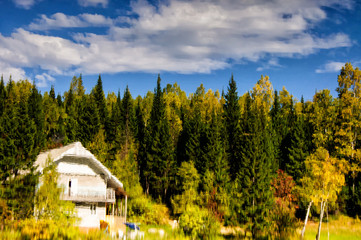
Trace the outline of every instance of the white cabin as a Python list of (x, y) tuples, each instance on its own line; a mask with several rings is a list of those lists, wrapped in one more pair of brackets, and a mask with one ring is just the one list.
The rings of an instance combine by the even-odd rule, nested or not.
[(107, 221), (111, 226), (111, 231), (117, 231), (119, 228), (123, 228), (123, 224), (126, 220), (127, 202), (127, 195), (123, 189), (123, 185), (103, 164), (79, 142), (75, 142), (66, 146), (50, 150), (46, 152), (42, 153), (38, 156), (35, 164), (40, 173), (45, 166), (48, 155), (57, 165), (57, 170), (59, 174), (58, 185), (64, 189), (61, 199), (67, 201), (71, 201), (75, 203), (77, 213), (80, 220), (79, 227), (84, 229), (95, 228), (99, 228), (101, 220)]

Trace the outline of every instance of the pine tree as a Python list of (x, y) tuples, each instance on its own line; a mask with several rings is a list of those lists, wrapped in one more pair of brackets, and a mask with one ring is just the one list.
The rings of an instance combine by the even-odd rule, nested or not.
[(299, 183), (300, 179), (304, 176), (305, 172), (305, 158), (309, 155), (307, 142), (306, 135), (306, 125), (303, 114), (298, 114), (297, 119), (290, 135), (291, 142), (287, 152), (289, 152), (288, 157), (289, 161), (286, 165), (286, 172), (293, 177), (296, 183)]
[(273, 142), (275, 153), (274, 151), (275, 157), (275, 162), (274, 167), (276, 171), (280, 168), (281, 156), (281, 152), (280, 150), (283, 137), (284, 139), (285, 128), (286, 128), (284, 119), (281, 114), (281, 108), (279, 100), (279, 98), (277, 90), (275, 90), (274, 95), (274, 100), (272, 108), (270, 112), (272, 129), (273, 135)]
[(242, 127), (243, 125), (242, 145), (243, 147), (241, 151), (242, 163), (238, 177), (241, 186), (242, 196), (244, 202), (240, 214), (240, 222), (248, 223), (253, 239), (268, 226), (268, 218), (269, 212), (272, 206), (272, 192), (270, 186), (272, 176), (270, 167), (271, 163), (268, 157), (269, 142), (266, 124), (266, 115), (263, 109), (256, 109), (253, 104), (253, 100), (247, 93)]
[[(7, 95), (4, 115), (0, 119), (0, 174), (3, 187), (0, 197), (6, 200), (7, 205), (16, 219), (27, 217), (32, 214), (33, 204), (27, 200), (32, 199), (34, 192), (34, 187), (36, 182), (36, 178), (32, 172), (34, 162), (38, 151), (35, 145), (36, 131), (36, 127), (34, 121), (29, 117), (27, 100), (25, 96), (20, 96), (19, 102), (15, 101), (16, 95), (15, 88), (11, 80), (7, 87)], [(26, 171), (28, 173), (24, 175), (20, 173)]]
[(93, 90), (94, 97), (96, 102), (100, 118), (102, 126), (105, 127), (107, 122), (108, 114), (106, 106), (106, 102), (104, 93), (103, 88), (101, 76), (99, 75), (97, 83)]
[(51, 89), (49, 93), (50, 98), (52, 98), (55, 102), (55, 92), (54, 87), (52, 84)]
[(147, 125), (147, 130), (149, 133), (146, 143), (145, 167), (143, 176), (145, 176), (146, 188), (155, 199), (160, 198), (164, 201), (169, 201), (169, 193), (168, 191), (171, 187), (174, 180), (174, 176), (175, 164), (169, 130), (169, 125), (165, 115), (165, 105), (162, 90), (160, 86), (160, 77), (158, 74), (157, 87), (155, 90), (154, 99), (148, 126)]
[(92, 95), (83, 95), (82, 99), (80, 101), (77, 105), (78, 109), (77, 110), (78, 114), (77, 119), (78, 125), (78, 129), (76, 139), (79, 140), (86, 146), (91, 142), (92, 142), (99, 131), (100, 129), (100, 121), (96, 105), (95, 100)]
[(63, 104), (62, 97), (59, 93), (57, 96), (57, 103), (60, 108), (63, 108)]
[(66, 98), (65, 101), (65, 111), (67, 115), (67, 117), (65, 121), (66, 137), (65, 143), (72, 142), (76, 140), (76, 135), (78, 128), (76, 108), (76, 104), (75, 99), (73, 92), (74, 91), (70, 88)]
[(45, 119), (43, 107), (42, 97), (40, 93), (37, 89), (35, 83), (33, 83), (33, 86), (28, 101), (28, 114), (31, 120), (35, 123), (36, 127), (36, 131), (35, 144), (34, 142), (35, 148), (37, 148), (39, 152), (44, 147), (45, 143), (46, 137), (44, 133), (44, 126), (45, 128), (44, 117)]
[(240, 109), (239, 102), (238, 104), (239, 99), (237, 91), (237, 87), (232, 74), (232, 76), (229, 82), (228, 92), (225, 96), (226, 101), (224, 105), (224, 119), (226, 128), (227, 144), (226, 153), (227, 151), (227, 157), (229, 164), (230, 168), (230, 175), (232, 180), (236, 178), (238, 171), (239, 173), (241, 157), (239, 154), (240, 152), (240, 139), (241, 133), (240, 118), (241, 120), (240, 113), (241, 115)]
[(0, 117), (1, 117), (3, 113), (5, 108), (6, 92), (4, 83), (3, 76), (1, 76), (0, 87)]
[(125, 143), (125, 148), (128, 149), (131, 140), (132, 140), (134, 132), (134, 122), (135, 120), (133, 104), (133, 100), (128, 87), (127, 85), (125, 90), (121, 105), (121, 116), (122, 124), (124, 131), (123, 131)]

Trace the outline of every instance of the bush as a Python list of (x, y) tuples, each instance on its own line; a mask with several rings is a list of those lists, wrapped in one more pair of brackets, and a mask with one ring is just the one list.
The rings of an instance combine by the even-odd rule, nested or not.
[(147, 196), (143, 195), (139, 197), (132, 199), (129, 201), (128, 210), (128, 214), (129, 218), (133, 219), (133, 221), (138, 221), (145, 224), (149, 224), (162, 225), (167, 224), (167, 221), (169, 218), (168, 208), (165, 205), (161, 204), (157, 204), (151, 201)]
[(204, 239), (211, 239), (216, 236), (219, 231), (220, 225), (213, 215), (207, 210), (199, 208), (197, 205), (189, 205), (184, 213), (180, 216), (179, 221), (179, 226), (185, 234), (191, 236), (194, 240), (199, 238)]

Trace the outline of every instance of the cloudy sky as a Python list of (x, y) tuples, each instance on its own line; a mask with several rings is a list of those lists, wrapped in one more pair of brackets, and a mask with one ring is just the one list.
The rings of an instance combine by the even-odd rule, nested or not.
[(163, 85), (176, 82), (188, 93), (194, 92), (202, 82), (206, 88), (225, 90), (232, 73), (236, 79), (240, 95), (251, 89), (261, 75), (268, 75), (275, 89), (281, 90), (284, 85), (298, 100), (303, 94), (306, 99), (311, 99), (316, 90), (327, 88), (333, 92), (337, 85), (337, 76), (344, 62), (350, 62), (355, 66), (361, 66), (361, 3), (357, 0), (178, 0), (0, 0), (0, 72), (7, 81), (11, 73), (13, 80), (24, 79), (34, 80), (42, 92), (48, 91), (53, 84), (57, 93), (67, 91), (72, 76), (82, 74), (88, 93), (97, 81), (97, 75), (101, 73), (105, 92), (123, 90), (128, 85), (134, 97), (138, 95), (144, 95), (155, 87), (157, 74), (161, 74)]

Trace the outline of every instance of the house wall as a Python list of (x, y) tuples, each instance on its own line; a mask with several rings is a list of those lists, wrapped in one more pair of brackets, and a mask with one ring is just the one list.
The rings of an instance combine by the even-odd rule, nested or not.
[[(76, 206), (77, 215), (80, 219), (78, 226), (84, 228), (99, 228), (100, 224), (100, 220), (105, 220), (105, 214), (106, 212), (104, 203), (77, 203)], [(91, 209), (91, 205), (95, 205), (94, 204), (96, 205), (96, 209), (95, 214)]]
[(93, 171), (89, 166), (82, 164), (71, 163), (63, 162), (59, 162), (58, 167), (59, 177), (58, 184), (64, 188), (64, 194), (69, 195), (69, 181), (72, 181), (71, 185), (71, 195), (87, 196), (94, 197), (106, 197), (106, 192), (107, 186), (105, 180), (103, 176)]

